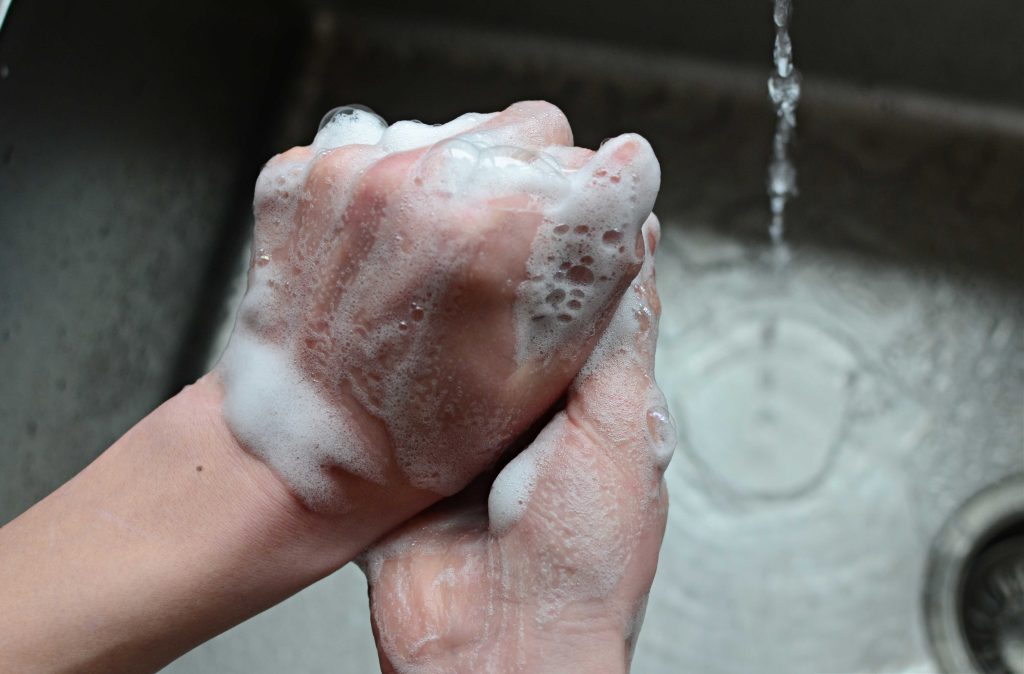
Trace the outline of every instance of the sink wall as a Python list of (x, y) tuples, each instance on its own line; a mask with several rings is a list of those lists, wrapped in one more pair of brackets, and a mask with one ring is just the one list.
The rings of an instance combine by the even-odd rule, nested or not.
[(129, 427), (179, 387), (203, 333), (200, 323), (213, 296), (219, 306), (219, 260), (246, 228), (253, 182), (272, 142), (270, 132), (288, 68), (294, 59), (302, 24), (269, 4), (252, 3), (242, 23), (228, 10), (198, 12), (200, 3), (134, 3), (14, 2), (0, 36), (0, 170), (0, 427), (0, 521), (5, 523), (75, 474)]

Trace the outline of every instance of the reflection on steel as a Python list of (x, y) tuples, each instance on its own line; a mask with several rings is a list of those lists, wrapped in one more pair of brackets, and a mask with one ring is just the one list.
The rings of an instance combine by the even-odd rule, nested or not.
[(953, 674), (976, 672), (987, 674), (1021, 674), (1024, 670), (1024, 472), (998, 483), (973, 496), (946, 522), (934, 541), (928, 567), (924, 599), (928, 631), (935, 656), (944, 671)]

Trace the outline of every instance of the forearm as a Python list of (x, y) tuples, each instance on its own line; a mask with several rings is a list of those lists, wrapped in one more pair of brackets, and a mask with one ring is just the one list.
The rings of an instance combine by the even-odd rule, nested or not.
[(152, 671), (218, 633), (276, 603), (343, 564), (407, 513), (369, 518), (364, 511), (328, 517), (311, 514), (286, 489), (274, 473), (237, 444), (221, 418), (219, 386), (208, 376), (149, 415), (75, 478), (0, 531), (0, 671)]

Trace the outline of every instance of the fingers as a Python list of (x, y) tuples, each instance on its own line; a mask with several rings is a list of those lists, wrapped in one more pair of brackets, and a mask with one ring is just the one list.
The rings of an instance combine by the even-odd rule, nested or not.
[(572, 145), (572, 132), (566, 117), (555, 105), (542, 101), (516, 102), (500, 113), (467, 113), (441, 125), (430, 125), (415, 121), (400, 121), (390, 125), (374, 113), (355, 108), (347, 108), (327, 121), (317, 133), (311, 145), (313, 152), (322, 151), (353, 144), (377, 145), (389, 153), (406, 151), (427, 146), (462, 135), (473, 134), (488, 137), (490, 145), (508, 145), (527, 148), (537, 148), (553, 145)]
[[(495, 144), (488, 137), (472, 134), (459, 136), (435, 144), (426, 152), (416, 168), (416, 184), (428, 192), (467, 198), (479, 203), (486, 203), (495, 208), (531, 209), (537, 211), (567, 195), (570, 185), (557, 161), (545, 153), (522, 146)], [(523, 203), (515, 199), (503, 204), (510, 197), (529, 197)]]
[(548, 487), (580, 478), (571, 476), (573, 460), (603, 466), (602, 475), (593, 479), (612, 482), (608, 487), (623, 493), (657, 486), (675, 448), (675, 429), (663, 396), (654, 379), (654, 355), (660, 306), (655, 286), (653, 254), (660, 234), (658, 219), (652, 215), (643, 226), (643, 242), (648, 253), (642, 269), (623, 297), (611, 322), (579, 375), (570, 388), (566, 411), (556, 416), (531, 445), (508, 464), (496, 478), (489, 497), (489, 514), (492, 532), (500, 535), (516, 524), (531, 507), (531, 496), (540, 482), (549, 482)]
[(309, 169), (302, 195), (297, 205), (294, 221), (295, 230), (290, 238), (290, 259), (297, 261), (309, 260), (318, 266), (326, 262), (322, 257), (327, 250), (321, 242), (335, 240), (342, 227), (342, 217), (352, 201), (359, 184), (358, 177), (363, 174), (382, 158), (384, 154), (375, 148), (363, 145), (348, 145), (325, 152), (314, 161)]
[(488, 515), (490, 532), (498, 536), (503, 535), (522, 519), (529, 506), (530, 499), (537, 485), (537, 481), (545, 463), (564, 440), (566, 419), (563, 414), (555, 417), (541, 432), (532, 444), (521, 452), (503, 468), (493, 482), (488, 498)]
[[(617, 449), (610, 458), (626, 468), (641, 451), (649, 454), (650, 463), (663, 470), (674, 446), (674, 433), (653, 424), (658, 432), (651, 434), (648, 411), (653, 407), (664, 407), (664, 399), (654, 379), (654, 358), (660, 309), (654, 278), (654, 253), (660, 237), (660, 226), (657, 217), (651, 214), (643, 226), (643, 243), (646, 255), (642, 268), (622, 298), (609, 325), (569, 390), (566, 411), (543, 430), (530, 448), (510, 463), (495, 482), (491, 497), (500, 500), (526, 493), (535, 482), (537, 460), (543, 461), (556, 448), (565, 444), (572, 429), (580, 429), (589, 444)], [(652, 435), (663, 444), (652, 446)], [(509, 518), (498, 516), (499, 521)]]
[(312, 155), (310, 148), (296, 147), (277, 155), (269, 160), (262, 170), (257, 180), (254, 198), (254, 213), (257, 224), (255, 233), (257, 246), (269, 250), (279, 247), (290, 235), (290, 219), (302, 190), (309, 167), (309, 160)]
[(434, 144), (481, 127), (499, 115), (499, 113), (467, 113), (442, 125), (430, 125), (415, 121), (400, 121), (388, 127), (380, 140), (379, 144), (386, 152), (401, 152), (430, 146)]
[(568, 146), (573, 145), (573, 136), (568, 120), (558, 107), (544, 101), (524, 101), (515, 103), (496, 115), (472, 129), (472, 133), (487, 135), (495, 145), (512, 145), (537, 149), (553, 145)]
[(321, 126), (311, 145), (313, 151), (319, 152), (353, 144), (377, 146), (386, 153), (402, 152), (430, 145), (473, 129), (495, 117), (498, 113), (483, 114), (477, 113), (467, 113), (444, 124), (430, 125), (415, 121), (400, 121), (390, 125), (381, 117), (372, 112), (352, 107), (342, 108)]
[[(323, 273), (309, 275), (315, 286), (302, 289), (309, 300), (305, 303), (307, 323), (312, 332), (306, 336), (308, 346), (319, 345), (325, 359), (321, 367), (324, 377), (328, 379), (331, 359), (328, 355), (340, 347), (350, 346), (326, 342), (319, 344), (329, 336), (319, 325), (358, 325), (367, 318), (359, 312), (385, 312), (392, 309), (388, 301), (406, 295), (400, 289), (428, 278), (429, 261), (410, 256), (403, 260), (404, 267), (396, 269), (388, 258), (393, 256), (393, 241), (381, 249), (376, 245), (379, 237), (395, 235), (381, 227), (388, 205), (401, 188), (412, 166), (419, 158), (418, 152), (403, 152), (380, 158), (363, 168), (356, 165), (362, 179), (347, 181), (353, 184), (351, 196), (344, 203), (344, 212), (334, 217), (322, 218), (328, 228), (337, 227), (337, 232), (327, 231), (322, 238), (328, 241), (337, 240), (344, 229), (344, 245), (320, 245), (316, 250), (316, 268)], [(363, 268), (374, 269), (373, 274), (359, 274)], [(382, 292), (381, 287), (387, 287), (391, 293)], [(341, 148), (338, 153), (351, 148)]]
[(643, 226), (644, 244), (648, 252), (643, 267), (624, 295), (611, 322), (570, 389), (567, 410), (570, 419), (589, 434), (616, 448), (612, 458), (623, 471), (636, 473), (653, 467), (653, 475), (659, 478), (671, 459), (676, 443), (676, 429), (663, 396), (654, 378), (654, 360), (660, 310), (654, 275), (654, 253), (660, 237), (660, 224), (653, 214)]
[(519, 551), (526, 568), (512, 574), (513, 580), (526, 586), (511, 589), (514, 593), (549, 598), (558, 604), (609, 596), (618, 583), (644, 527), (640, 504), (647, 504), (646, 487), (620, 474), (611, 466), (603, 449), (571, 422), (564, 412), (556, 415), (536, 440), (501, 471), (493, 484), (488, 500), (489, 533), (503, 546)]
[[(639, 229), (651, 213), (660, 180), (660, 167), (648, 143), (636, 134), (627, 134), (608, 141), (567, 178), (573, 186), (562, 203), (545, 210), (546, 219), (536, 236), (527, 267), (527, 280), (519, 289), (516, 303), (517, 357), (520, 364), (533, 363), (545, 368), (566, 355), (565, 348), (572, 349), (568, 360), (578, 367), (579, 344), (590, 345), (606, 322), (630, 278), (636, 274), (644, 258), (644, 246)], [(562, 156), (579, 162), (583, 153)]]
[(609, 328), (570, 391), (567, 409), (554, 417), (534, 442), (499, 472), (488, 497), (489, 531), (503, 550), (525, 551), (526, 567), (505, 572), (512, 591), (538, 597), (537, 616), (541, 619), (572, 614), (573, 608), (600, 602), (607, 620), (618, 621), (624, 634), (633, 634), (653, 578), (667, 514), (667, 492), (662, 487), (662, 472), (674, 445), (674, 431), (653, 378), (653, 356), (659, 308), (653, 282), (653, 249), (657, 246), (658, 224), (653, 215), (644, 226), (644, 244), (649, 253), (642, 271), (625, 295)]
[(542, 151), (547, 155), (554, 159), (560, 166), (564, 172), (569, 173), (573, 172), (581, 168), (592, 158), (595, 153), (594, 151), (586, 148), (571, 146), (552, 145), (545, 147)]
[(620, 612), (625, 626), (626, 604), (647, 591), (653, 576), (667, 511), (667, 493), (633, 471), (625, 471), (612, 455), (615, 450), (577, 425), (563, 411), (552, 420), (536, 441), (508, 464), (497, 477), (488, 498), (489, 531), (494, 540), (515, 563), (506, 574), (511, 595), (538, 597), (541, 617), (553, 617), (569, 606), (601, 601), (608, 612)]
[(649, 143), (638, 134), (624, 134), (609, 140), (572, 174), (574, 186), (573, 200), (566, 205), (564, 215), (569, 219), (586, 224), (606, 232), (621, 232), (626, 243), (632, 243), (643, 224), (652, 211), (660, 184), (660, 166)]
[(433, 147), (425, 154), (418, 176), (428, 188), (477, 198), (500, 199), (523, 194), (535, 196), (540, 202), (531, 206), (537, 211), (542, 205), (567, 195), (569, 187), (561, 164), (543, 149), (571, 147), (572, 133), (567, 118), (557, 107), (542, 101), (529, 101), (514, 104), (502, 112), (491, 115), (473, 117), (478, 123), (470, 125), (468, 115), (455, 121), (467, 119), (466, 123), (450, 123), (441, 127), (427, 127), (437, 131), (432, 137)]
[(493, 145), (509, 145), (519, 147), (536, 148), (552, 145), (572, 145), (571, 129), (564, 115), (557, 107), (542, 101), (529, 101), (514, 104), (500, 113), (467, 113), (442, 125), (429, 125), (414, 121), (401, 121), (389, 126), (378, 116), (369, 112), (351, 108), (328, 121), (318, 132), (311, 146), (316, 152), (353, 144), (377, 145), (388, 153), (401, 152), (427, 146), (465, 134), (485, 135)]

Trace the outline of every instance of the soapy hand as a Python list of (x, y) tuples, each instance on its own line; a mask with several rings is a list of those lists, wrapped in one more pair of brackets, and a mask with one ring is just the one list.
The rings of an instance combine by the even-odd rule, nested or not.
[[(659, 305), (653, 280), (653, 256), (649, 254), (641, 273), (626, 294), (609, 329), (570, 388), (566, 409), (555, 416), (533, 443), (504, 468), (492, 485), (481, 481), (404, 525), (365, 554), (361, 562), (370, 583), (372, 618), (383, 671), (405, 674), (438, 674), (444, 672), (626, 672), (642, 619), (665, 525), (668, 498), (661, 479), (675, 445), (675, 430), (652, 375)], [(658, 223), (653, 217), (645, 227), (650, 252), (657, 245)]]
[(456, 492), (494, 463), (503, 449), (559, 398), (587, 358), (644, 257), (640, 227), (650, 215), (661, 174), (648, 142), (631, 133), (609, 140), (596, 153), (572, 146), (571, 131), (562, 113), (548, 103), (519, 103), (498, 114), (467, 114), (439, 127), (401, 121), (388, 127), (374, 113), (348, 108), (329, 118), (310, 146), (296, 148), (271, 159), (258, 180), (255, 203), (256, 227), (248, 289), (231, 341), (218, 369), (224, 385), (224, 414), (237, 439), (271, 466), (297, 496), (315, 510), (347, 510), (356, 501), (400, 502), (413, 493), (422, 505)]
[(568, 405), (533, 444), (501, 470), (485, 506), (468, 492), (408, 525), (367, 557), (381, 654), (393, 669), (443, 671), (602, 671), (601, 666), (569, 666), (616, 643), (623, 650), (638, 626), (664, 523), (665, 498), (659, 477), (671, 444), (663, 402), (650, 377), (656, 303), (647, 272), (619, 302), (645, 257), (641, 225), (657, 230), (650, 213), (659, 181), (659, 167), (646, 141), (631, 134), (612, 139), (595, 153), (574, 147), (562, 113), (544, 103), (523, 103), (495, 115), (467, 115), (438, 128), (404, 121), (387, 128), (372, 112), (352, 111), (330, 117), (310, 147), (294, 148), (269, 162), (257, 183), (255, 239), (247, 294), (229, 345), (218, 367), (150, 413), (70, 481), (0, 531), (0, 671), (155, 672), (179, 655), (341, 567), (386, 533), (494, 466), (501, 452), (571, 387)]

